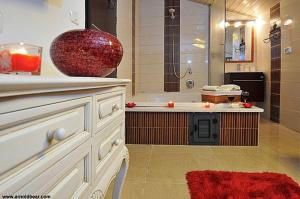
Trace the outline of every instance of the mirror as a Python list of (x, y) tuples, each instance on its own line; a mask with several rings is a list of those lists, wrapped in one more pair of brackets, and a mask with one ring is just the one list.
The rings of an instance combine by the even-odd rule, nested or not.
[(228, 63), (253, 62), (254, 50), (254, 32), (253, 21), (248, 21), (244, 22), (238, 21), (229, 21), (231, 22), (226, 22), (226, 28), (225, 35), (226, 33), (225, 50), (225, 62)]

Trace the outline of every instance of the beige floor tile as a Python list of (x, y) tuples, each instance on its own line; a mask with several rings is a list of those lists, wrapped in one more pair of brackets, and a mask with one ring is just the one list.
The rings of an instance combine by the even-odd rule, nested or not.
[(244, 155), (232, 154), (226, 154), (222, 155), (218, 154), (220, 155), (215, 155), (215, 159), (217, 160), (219, 167), (220, 170), (231, 171), (249, 172), (253, 171), (257, 172), (260, 171), (257, 164), (258, 164), (254, 159), (245, 157)]
[(150, 182), (145, 185), (145, 187), (143, 199), (188, 199), (190, 198), (187, 185), (185, 184), (162, 183), (160, 182)]
[(127, 144), (126, 147), (128, 148), (129, 152), (134, 153), (134, 152), (147, 153), (151, 153), (152, 147), (152, 145), (139, 145)]
[(128, 171), (126, 178), (127, 181), (135, 182), (139, 182), (144, 183), (146, 182), (146, 177), (148, 170), (148, 168), (138, 168), (130, 165)]
[(208, 146), (186, 146), (186, 150), (190, 153), (193, 154), (197, 154), (205, 156), (212, 156), (213, 154), (213, 152), (212, 147)]
[(260, 127), (260, 143), (259, 147), (233, 147), (201, 146), (162, 146), (140, 145), (127, 145), (130, 157), (130, 165), (124, 188), (122, 199), (176, 199), (184, 199), (189, 197), (185, 176), (187, 172), (195, 170), (220, 170), (233, 171), (256, 172), (273, 172), (286, 174), (300, 184), (300, 134), (285, 127), (271, 122), (267, 120), (262, 120)]
[(162, 154), (158, 156), (152, 156), (150, 160), (149, 169), (147, 176), (147, 182), (152, 181), (154, 181), (184, 183), (186, 182), (185, 178), (185, 174), (189, 171), (193, 170), (197, 170), (199, 168), (197, 163), (194, 159), (192, 155), (188, 153), (177, 153), (179, 154), (171, 153), (167, 154), (169, 155)]
[(146, 184), (144, 183), (137, 183), (128, 181), (128, 182), (125, 183), (121, 198), (124, 199), (139, 199), (144, 198), (144, 189)]
[[(139, 199), (143, 198), (145, 183), (139, 183), (128, 181), (126, 181), (124, 185), (121, 197), (123, 199)], [(110, 186), (105, 196), (105, 199), (112, 199), (112, 195), (114, 186), (114, 180), (110, 185)]]
[(130, 165), (131, 167), (140, 168), (147, 168), (149, 165), (150, 157), (150, 153), (146, 154), (148, 153), (134, 152), (129, 151)]
[(246, 154), (247, 150), (246, 152), (246, 147), (237, 147), (221, 146), (223, 147), (217, 146), (213, 146), (212, 148), (211, 146), (212, 152), (213, 150), (214, 155), (231, 154), (242, 155)]
[(156, 157), (157, 156), (168, 155), (170, 153), (175, 153), (177, 154), (186, 153), (188, 152), (187, 147), (188, 146), (177, 145), (173, 145), (169, 146), (165, 145), (153, 145), (152, 150), (152, 156)]

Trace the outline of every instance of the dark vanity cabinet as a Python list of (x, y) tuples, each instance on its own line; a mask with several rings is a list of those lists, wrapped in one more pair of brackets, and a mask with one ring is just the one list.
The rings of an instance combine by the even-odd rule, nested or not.
[(241, 90), (249, 92), (248, 102), (264, 102), (265, 96), (265, 77), (264, 73), (260, 72), (233, 72), (231, 73), (226, 73), (225, 76), (225, 84), (235, 84), (241, 87)]
[(219, 145), (220, 135), (220, 114), (218, 113), (190, 113), (189, 116), (189, 144), (192, 145)]

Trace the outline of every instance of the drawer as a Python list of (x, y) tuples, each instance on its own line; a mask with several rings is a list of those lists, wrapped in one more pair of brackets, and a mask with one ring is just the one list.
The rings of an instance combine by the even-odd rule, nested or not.
[(125, 145), (124, 136), (124, 120), (121, 116), (112, 123), (105, 128), (98, 134), (96, 136), (94, 140), (96, 140), (95, 141), (93, 145), (94, 154), (93, 152), (94, 162), (94, 166), (97, 176), (97, 167), (102, 164), (102, 162), (109, 158), (110, 154), (114, 153), (116, 149)]
[(91, 139), (89, 134), (87, 132), (79, 134), (65, 143), (66, 144), (60, 146), (48, 153), (43, 159), (34, 161), (31, 165), (23, 168), (16, 173), (8, 177), (0, 182), (0, 195), (22, 195), (26, 194), (37, 195), (49, 195), (52, 199), (71, 198), (84, 198), (83, 196), (88, 193), (88, 189), (90, 188), (91, 180)]
[(1, 161), (0, 168), (0, 176), (4, 173), (23, 163), (31, 159), (33, 160), (43, 156), (50, 151), (53, 147), (63, 143), (66, 140), (76, 134), (87, 131), (86, 125), (88, 116), (88, 111), (91, 100), (88, 98), (86, 99), (74, 100), (57, 104), (49, 105), (41, 107), (4, 114), (0, 115), (0, 129), (3, 128), (0, 132), (0, 157)]
[(97, 112), (95, 117), (96, 119), (96, 133), (100, 131), (113, 121), (113, 120), (121, 115), (123, 115), (124, 117), (125, 111), (124, 113), (125, 106), (124, 93), (122, 92), (113, 92), (111, 93), (99, 95), (96, 98), (96, 112)]
[[(16, 195), (21, 195), (30, 193), (34, 193), (34, 195), (49, 195), (52, 199), (73, 198), (79, 198), (86, 194), (90, 184), (90, 178), (89, 173), (91, 166), (90, 162), (91, 162), (90, 148), (91, 144), (89, 140), (79, 147), (52, 166), (17, 192)], [(51, 177), (49, 180), (49, 175)]]

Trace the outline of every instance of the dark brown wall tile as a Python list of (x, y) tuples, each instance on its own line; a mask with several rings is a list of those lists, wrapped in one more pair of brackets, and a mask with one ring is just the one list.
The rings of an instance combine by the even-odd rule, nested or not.
[[(165, 36), (164, 41), (164, 91), (169, 92), (176, 92), (180, 91), (180, 79), (176, 78), (174, 74), (174, 67), (177, 74), (180, 75), (180, 0), (165, 0), (165, 25), (164, 32)], [(171, 19), (171, 15), (169, 11), (170, 7), (175, 9), (175, 19), (173, 20)], [(172, 56), (174, 52), (174, 57)]]
[[(271, 97), (270, 112), (270, 116), (271, 120), (275, 122), (279, 122), (280, 120), (280, 92), (281, 70), (281, 30), (279, 27), (275, 33), (278, 33), (276, 38), (271, 41)], [(273, 23), (274, 23), (279, 20), (280, 20), (280, 2), (270, 9), (270, 18)], [(271, 28), (273, 25), (275, 24), (271, 24)]]

